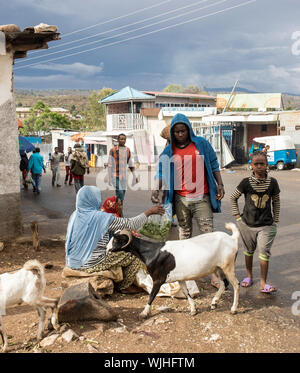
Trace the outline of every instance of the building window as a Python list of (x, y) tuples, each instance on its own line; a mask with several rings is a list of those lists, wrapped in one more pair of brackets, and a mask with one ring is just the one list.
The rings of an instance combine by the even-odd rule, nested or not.
[(267, 126), (268, 125), (265, 124), (261, 125), (261, 132), (267, 132)]

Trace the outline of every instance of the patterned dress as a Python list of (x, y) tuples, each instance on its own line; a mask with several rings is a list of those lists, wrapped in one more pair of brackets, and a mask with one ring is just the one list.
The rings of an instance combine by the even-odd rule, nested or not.
[(129, 253), (123, 251), (106, 254), (106, 247), (110, 239), (110, 236), (117, 231), (123, 229), (136, 230), (142, 227), (146, 223), (147, 219), (146, 215), (143, 213), (133, 218), (120, 218), (116, 217), (109, 226), (108, 230), (102, 239), (98, 243), (89, 260), (80, 270), (90, 273), (108, 270), (114, 267), (121, 266), (123, 271), (123, 280), (115, 284), (116, 288), (119, 290), (123, 290), (129, 287), (134, 281), (139, 270), (145, 267), (144, 263), (140, 261), (137, 257)]

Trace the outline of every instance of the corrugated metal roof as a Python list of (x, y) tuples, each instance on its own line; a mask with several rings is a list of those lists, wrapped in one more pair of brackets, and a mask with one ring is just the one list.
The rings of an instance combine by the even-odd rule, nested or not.
[(144, 93), (128, 86), (124, 88), (102, 99), (97, 102), (101, 103), (105, 103), (116, 102), (124, 101), (141, 100), (153, 100), (156, 98), (152, 96)]
[(207, 99), (216, 100), (216, 96), (207, 95), (203, 94), (185, 93), (170, 92), (152, 91), (143, 91), (144, 93), (157, 96), (174, 97), (196, 98), (203, 99)]

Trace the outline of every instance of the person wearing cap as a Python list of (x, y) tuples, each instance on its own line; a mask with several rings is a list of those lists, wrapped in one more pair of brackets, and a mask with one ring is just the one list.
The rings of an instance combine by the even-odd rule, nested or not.
[[(213, 213), (221, 213), (221, 201), (225, 193), (218, 162), (216, 154), (210, 143), (202, 137), (195, 135), (189, 120), (184, 114), (178, 113), (173, 118), (169, 130), (169, 145), (167, 145), (159, 157), (158, 170), (156, 176), (156, 187), (152, 194), (151, 199), (154, 204), (160, 202), (159, 195), (159, 191), (164, 187), (164, 195), (163, 200), (164, 204), (171, 203), (173, 207), (173, 214), (176, 214), (178, 220), (179, 234), (179, 239), (187, 239), (192, 237), (193, 217), (196, 221), (201, 235), (213, 231)], [(212, 285), (218, 287), (217, 278), (212, 274)]]
[(74, 146), (74, 151), (70, 164), (70, 170), (72, 173), (74, 179), (75, 193), (76, 191), (76, 195), (80, 189), (84, 186), (84, 176), (86, 171), (88, 175), (89, 173), (89, 165), (87, 156), (82, 146), (78, 143), (77, 142)]

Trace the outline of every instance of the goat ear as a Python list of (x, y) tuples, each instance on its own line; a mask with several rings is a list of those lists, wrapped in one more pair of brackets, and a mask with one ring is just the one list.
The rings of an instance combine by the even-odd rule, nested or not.
[(119, 234), (118, 238), (119, 240), (122, 244), (122, 246), (128, 243), (129, 239), (129, 237), (127, 235), (123, 234)]

